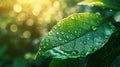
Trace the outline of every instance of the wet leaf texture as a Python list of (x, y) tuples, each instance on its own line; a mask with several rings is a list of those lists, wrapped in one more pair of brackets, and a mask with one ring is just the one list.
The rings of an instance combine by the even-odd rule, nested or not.
[(88, 13), (79, 13), (77, 14), (78, 13), (74, 14), (66, 18), (61, 21), (55, 26), (52, 29), (42, 40), (40, 44), (40, 45), (38, 53), (39, 54), (42, 56), (50, 57), (55, 58), (60, 58), (64, 59), (71, 58), (82, 57), (86, 57), (87, 55), (92, 53), (104, 46), (104, 45), (108, 40), (111, 35), (115, 30), (115, 27), (110, 23), (104, 21), (100, 15)]
[(110, 8), (116, 9), (120, 9), (120, 0), (85, 0), (82, 2), (78, 3), (78, 5), (88, 5), (95, 6), (93, 5), (100, 6)]

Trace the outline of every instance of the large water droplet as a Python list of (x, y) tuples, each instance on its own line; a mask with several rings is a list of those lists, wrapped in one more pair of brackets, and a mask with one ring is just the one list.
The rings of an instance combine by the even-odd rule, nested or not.
[(96, 26), (92, 26), (92, 30), (96, 30), (97, 29)]

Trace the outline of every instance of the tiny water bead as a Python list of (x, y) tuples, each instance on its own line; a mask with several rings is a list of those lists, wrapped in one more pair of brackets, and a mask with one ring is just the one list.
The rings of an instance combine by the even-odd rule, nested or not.
[(114, 20), (117, 22), (120, 22), (120, 12), (117, 12), (114, 16)]
[(46, 46), (50, 45), (48, 44), (47, 42)]
[(72, 15), (71, 19), (75, 19)]
[(96, 12), (96, 14), (101, 15), (100, 12)]
[(77, 32), (78, 31), (75, 31), (75, 35)]
[(98, 28), (96, 26), (92, 26), (92, 30), (96, 31), (95, 30)]
[(62, 40), (63, 39), (59, 37), (58, 40)]
[(46, 48), (46, 46), (43, 46), (43, 48)]
[(67, 38), (69, 38), (68, 34), (66, 37)]
[(87, 53), (86, 51), (86, 55), (90, 54), (89, 50)]
[(88, 36), (87, 40), (89, 41), (90, 39)]
[(72, 31), (68, 30), (69, 33)]
[(61, 32), (62, 36), (64, 33), (65, 32)]
[(73, 49), (72, 54), (78, 54), (79, 52), (80, 51), (74, 50)]
[(59, 34), (59, 32), (55, 33), (58, 34)]
[(46, 42), (49, 42), (49, 39), (46, 39)]
[(68, 42), (66, 39), (65, 42)]
[(113, 11), (111, 8), (109, 11)]

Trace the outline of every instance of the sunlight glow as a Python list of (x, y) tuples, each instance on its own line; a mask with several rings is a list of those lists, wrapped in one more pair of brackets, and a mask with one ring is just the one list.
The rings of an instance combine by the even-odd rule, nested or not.
[(38, 16), (40, 12), (41, 8), (39, 4), (35, 4), (32, 11), (33, 15)]
[(19, 4), (15, 4), (13, 8), (15, 12), (19, 13), (20, 12), (22, 11), (22, 6)]

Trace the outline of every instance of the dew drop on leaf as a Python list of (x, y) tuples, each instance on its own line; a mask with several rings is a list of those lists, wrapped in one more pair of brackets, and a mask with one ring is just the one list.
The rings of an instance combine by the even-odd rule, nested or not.
[(74, 50), (73, 49), (72, 54), (78, 54), (79, 52), (80, 51)]
[(69, 38), (68, 34), (66, 37), (67, 38)]
[(92, 30), (96, 30), (97, 28), (94, 26), (92, 26)]
[(64, 34), (64, 32), (61, 32), (61, 34)]
[(59, 32), (55, 33), (58, 34), (59, 34)]
[(64, 41), (67, 42), (67, 40)]
[(43, 46), (43, 48), (46, 48), (46, 46)]
[(58, 40), (62, 40), (63, 39), (59, 37)]
[(71, 17), (71, 19), (76, 19), (73, 17)]
[(70, 30), (67, 31), (70, 32)]
[(108, 10), (111, 11), (112, 11), (112, 9)]
[(50, 44), (47, 43), (46, 45), (48, 46)]
[(49, 42), (48, 38), (47, 40), (46, 38), (46, 42)]
[(75, 35), (77, 32), (78, 31), (75, 31)]
[(86, 52), (86, 55), (90, 54), (88, 53), (90, 52)]

